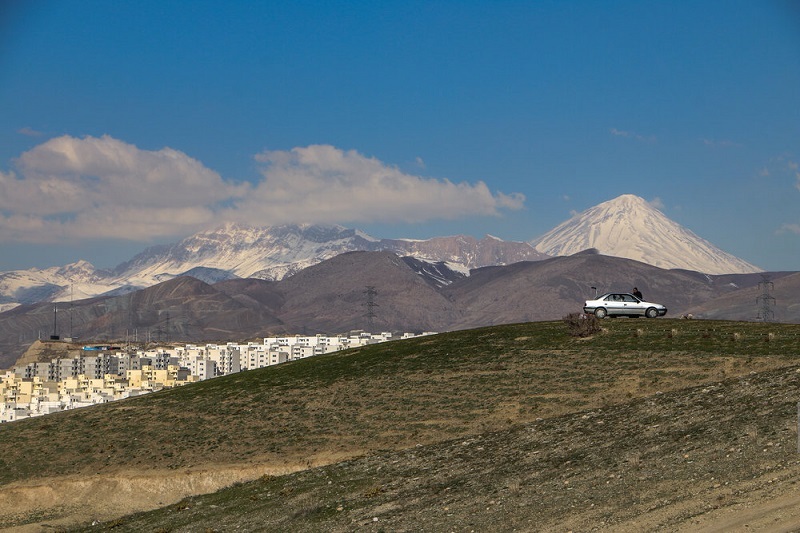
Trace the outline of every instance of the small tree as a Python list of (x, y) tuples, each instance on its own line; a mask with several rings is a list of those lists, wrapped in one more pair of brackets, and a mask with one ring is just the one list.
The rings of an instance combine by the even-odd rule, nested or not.
[(600, 332), (602, 328), (599, 320), (593, 315), (581, 313), (572, 313), (562, 318), (567, 327), (570, 335), (574, 337), (587, 337)]

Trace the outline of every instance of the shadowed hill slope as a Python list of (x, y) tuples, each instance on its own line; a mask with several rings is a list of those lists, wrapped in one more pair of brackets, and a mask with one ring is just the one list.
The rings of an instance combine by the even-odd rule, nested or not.
[(282, 323), (266, 307), (248, 305), (202, 281), (189, 277), (180, 277), (142, 290), (120, 296), (96, 298), (70, 303), (58, 304), (57, 316), (54, 317), (54, 304), (50, 303), (22, 306), (0, 314), (0, 368), (7, 368), (13, 365), (23, 350), (39, 337), (48, 338), (54, 331), (61, 337), (75, 337), (88, 341), (111, 341), (118, 342), (138, 336), (139, 340), (151, 339), (159, 342), (179, 340), (209, 341), (247, 338), (257, 331), (282, 330)]
[[(445, 331), (536, 320), (554, 320), (581, 310), (583, 301), (598, 291), (628, 291), (637, 285), (648, 300), (666, 304), (670, 317), (687, 313), (719, 319), (755, 319), (758, 308), (752, 290), (762, 278), (752, 274), (712, 276), (681, 270), (663, 270), (640, 262), (590, 253), (474, 270), (471, 275), (444, 286), (441, 279), (444, 274), (386, 252), (354, 252), (343, 254), (303, 270), (280, 282), (240, 279), (223, 281), (210, 285), (189, 277), (177, 278), (135, 293), (59, 304), (57, 333), (63, 336), (77, 337), (82, 342), (122, 342), (132, 338), (179, 342), (236, 341), (255, 339), (273, 334), (346, 333), (352, 330), (399, 331)], [(10, 368), (36, 338), (48, 338), (55, 328), (52, 303), (35, 306), (23, 306), (0, 314), (0, 368)], [(778, 303), (774, 318), (784, 322), (800, 322), (800, 311), (794, 302), (800, 301), (799, 273), (772, 273)], [(375, 287), (372, 327), (368, 318), (366, 287)]]
[[(687, 312), (709, 319), (746, 320), (756, 320), (763, 317), (763, 296), (774, 298), (767, 308), (773, 314), (766, 319), (790, 323), (800, 323), (800, 273), (791, 273), (785, 275), (768, 277), (769, 289), (766, 293), (764, 287), (757, 284), (719, 297), (689, 308)], [(760, 278), (757, 283), (765, 280)]]
[(336, 332), (368, 328), (365, 290), (369, 285), (377, 290), (373, 331), (396, 331), (398, 324), (406, 331), (440, 331), (450, 329), (459, 315), (455, 305), (440, 293), (396, 255), (389, 252), (348, 252), (303, 270), (278, 284), (285, 301), (281, 315), (286, 322), (322, 332)]
[[(671, 317), (700, 302), (704, 302), (738, 288), (729, 284), (713, 284), (713, 278), (686, 271), (661, 269), (636, 261), (595, 254), (583, 253), (572, 256), (532, 262), (523, 262), (505, 267), (488, 267), (473, 271), (470, 277), (459, 281), (443, 289), (444, 294), (459, 304), (464, 313), (463, 322), (456, 327), (467, 327), (471, 324), (497, 324), (529, 320), (547, 320), (580, 310), (584, 300), (594, 296), (593, 286), (601, 293), (614, 291), (630, 292), (635, 285), (644, 292), (645, 299), (665, 304)], [(758, 283), (748, 277), (743, 276), (744, 281)]]

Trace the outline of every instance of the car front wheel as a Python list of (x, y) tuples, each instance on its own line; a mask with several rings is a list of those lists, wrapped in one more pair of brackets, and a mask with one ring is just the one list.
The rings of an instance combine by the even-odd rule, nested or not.
[(606, 317), (607, 313), (605, 309), (601, 307), (596, 309), (594, 314), (598, 319), (602, 319)]
[(645, 316), (648, 318), (655, 318), (658, 316), (658, 312), (656, 308), (651, 307), (646, 310)]

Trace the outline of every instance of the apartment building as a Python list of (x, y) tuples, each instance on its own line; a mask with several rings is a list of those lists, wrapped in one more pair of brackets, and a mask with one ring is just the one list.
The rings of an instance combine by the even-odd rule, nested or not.
[[(347, 336), (319, 335), (309, 336), (265, 337), (262, 342), (216, 344), (163, 347), (134, 353), (91, 351), (92, 355), (55, 359), (49, 362), (33, 363), (15, 368), (0, 377), (0, 422), (4, 422), (112, 401), (215, 377), (269, 366), (355, 347), (392, 340), (392, 333), (385, 332), (378, 334), (361, 333)], [(399, 338), (407, 339), (418, 335), (406, 333)]]

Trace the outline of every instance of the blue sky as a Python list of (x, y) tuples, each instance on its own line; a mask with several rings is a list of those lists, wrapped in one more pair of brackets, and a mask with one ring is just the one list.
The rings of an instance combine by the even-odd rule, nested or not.
[(451, 234), (493, 235), (510, 240), (532, 240), (576, 213), (622, 194), (633, 193), (655, 203), (666, 215), (726, 251), (768, 270), (800, 270), (800, 1), (640, 1), (266, 2), (9, 0), (0, 6), (0, 270), (55, 266), (85, 258), (99, 267), (112, 267), (152, 244), (173, 241), (231, 219), (261, 225), (294, 222), (325, 222), (360, 228), (378, 237), (424, 238)]

